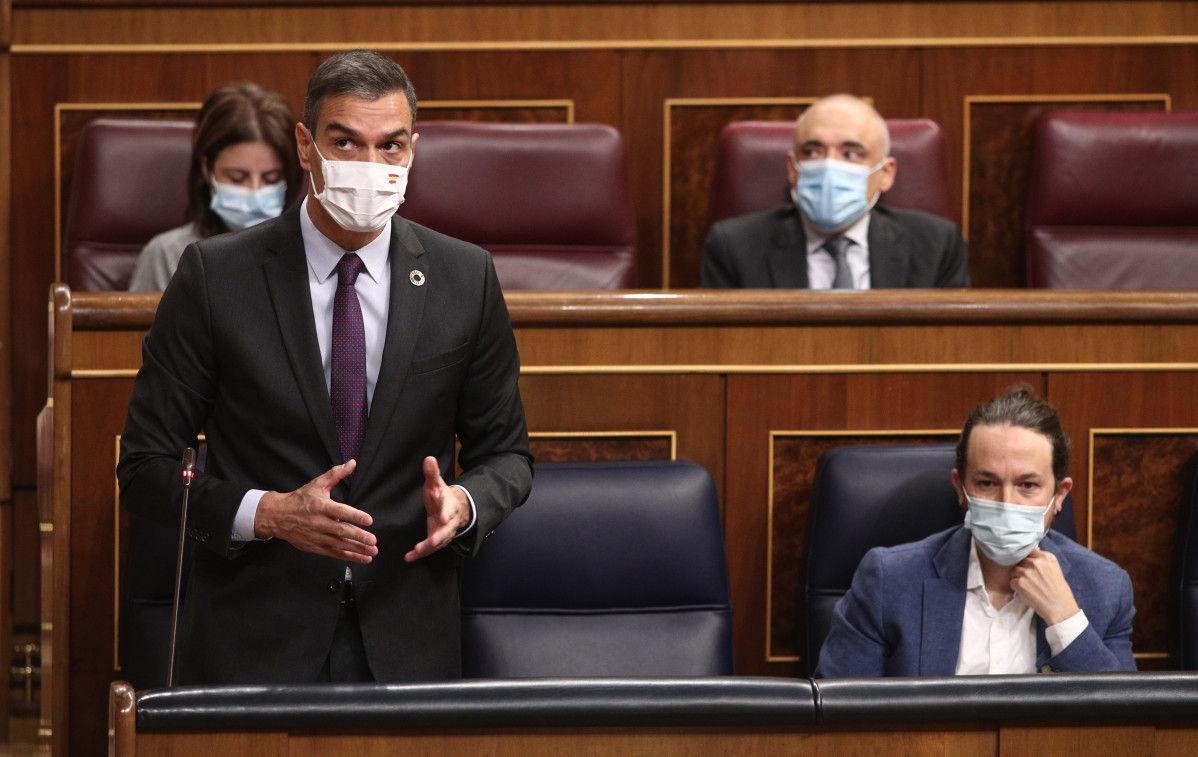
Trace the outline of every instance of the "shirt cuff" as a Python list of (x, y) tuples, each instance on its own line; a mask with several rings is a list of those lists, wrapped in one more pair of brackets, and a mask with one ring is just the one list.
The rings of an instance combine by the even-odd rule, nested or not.
[(1090, 625), (1083, 610), (1079, 610), (1075, 615), (1057, 624), (1047, 627), (1045, 633), (1047, 642), (1049, 643), (1051, 654), (1054, 657), (1060, 654)]
[(477, 512), (475, 502), (467, 489), (461, 485), (453, 484), (452, 486), (461, 490), (465, 493), (469, 502), (471, 510), (471, 518), (469, 524), (455, 533), (454, 538), (458, 538), (468, 532), (474, 527), (477, 517)]
[(231, 538), (234, 543), (242, 543), (258, 540), (255, 536), (255, 528), (256, 512), (261, 499), (266, 491), (250, 489), (243, 497), (234, 518), (232, 534)]

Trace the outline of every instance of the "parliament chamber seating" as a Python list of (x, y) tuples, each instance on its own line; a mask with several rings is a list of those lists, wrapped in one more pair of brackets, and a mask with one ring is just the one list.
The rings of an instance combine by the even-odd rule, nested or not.
[[(955, 443), (915, 443), (911, 444), (853, 445), (829, 449), (819, 460), (810, 504), (803, 588), (799, 603), (804, 617), (799, 644), (808, 672), (814, 671), (821, 646), (829, 630), (835, 604), (848, 590), (859, 562), (871, 548), (913, 542), (961, 523), (964, 517), (950, 477), (955, 465)], [(1071, 497), (1067, 496), (1059, 515), (1054, 519), (1052, 528), (1069, 537), (1077, 539)]]
[(490, 250), (503, 289), (618, 289), (636, 286), (636, 220), (631, 198), (624, 138), (607, 125), (540, 123), (531, 124), (427, 121), (417, 123), (418, 140), (406, 198), (399, 215), (431, 228)]
[(1198, 113), (1133, 113), (1059, 112), (1042, 116), (1035, 131), (1026, 220), (1026, 255), (1029, 286), (1040, 288), (1112, 289), (1198, 289), (1198, 123)]
[[(708, 471), (689, 462), (542, 463), (537, 466), (530, 498), (488, 538), (476, 558), (466, 560), (462, 587), (464, 672), (470, 678), (613, 675), (701, 676), (733, 673), (732, 612), (717, 493)], [(138, 690), (166, 685), (178, 533), (133, 515), (127, 517), (125, 559), (121, 567), (120, 628), (121, 677)]]
[(61, 251), (62, 279), (75, 291), (110, 291), (127, 289), (139, 251), (154, 235), (183, 224), (187, 216), (187, 179), (192, 147), (193, 121), (126, 119), (96, 119), (82, 128), (77, 144)]
[[(717, 143), (708, 216), (709, 226), (726, 218), (766, 209), (791, 202), (786, 166), (786, 153), (794, 149), (794, 121), (744, 121), (729, 124), (722, 130)], [(880, 203), (899, 208), (923, 210), (956, 222), (959, 216), (949, 185), (946, 151), (943, 133), (935, 122), (925, 119), (886, 119), (891, 138), (891, 154), (896, 158), (898, 166), (894, 186), (880, 198)]]
[(462, 593), (464, 674), (468, 678), (515, 678), (557, 676), (708, 676), (733, 674), (732, 610), (717, 491), (710, 475), (702, 466), (680, 461), (538, 463), (529, 499), (504, 522), (464, 566)]

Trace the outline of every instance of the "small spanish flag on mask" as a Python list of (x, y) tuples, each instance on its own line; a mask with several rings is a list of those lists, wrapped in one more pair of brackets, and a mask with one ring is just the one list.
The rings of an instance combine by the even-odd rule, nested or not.
[(390, 184), (395, 184), (399, 178), (398, 174), (388, 174), (388, 180)]

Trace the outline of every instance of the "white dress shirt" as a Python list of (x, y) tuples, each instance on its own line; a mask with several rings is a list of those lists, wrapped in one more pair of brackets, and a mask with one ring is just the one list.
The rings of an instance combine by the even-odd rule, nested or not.
[[(971, 538), (965, 604), (956, 675), (998, 674), (1027, 674), (1036, 672), (1037, 646), (1035, 612), (1016, 594), (1004, 607), (996, 610), (991, 603), (985, 585), (975, 542)], [(1045, 629), (1052, 656), (1058, 655), (1089, 626), (1085, 613), (1080, 610), (1073, 617)]]
[[(799, 212), (806, 238), (808, 283), (809, 288), (815, 290), (830, 290), (835, 279), (836, 264), (833, 255), (822, 247), (829, 237), (824, 235), (810, 225), (805, 216)], [(871, 213), (867, 212), (840, 235), (850, 242), (846, 250), (846, 257), (855, 290), (867, 290), (871, 288), (871, 283), (868, 234)]]

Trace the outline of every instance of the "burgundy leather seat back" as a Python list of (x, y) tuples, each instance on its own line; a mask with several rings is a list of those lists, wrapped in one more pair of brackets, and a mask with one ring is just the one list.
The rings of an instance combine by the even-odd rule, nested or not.
[(625, 146), (621, 134), (609, 126), (593, 124), (525, 124), (431, 121), (417, 123), (415, 159), (401, 216), (445, 234), (477, 244), (492, 253), (503, 289), (616, 289), (636, 286), (636, 221), (630, 195)]
[[(708, 217), (709, 225), (725, 218), (771, 208), (791, 201), (786, 166), (786, 154), (794, 148), (794, 121), (745, 121), (731, 123), (724, 127), (718, 140)], [(937, 123), (926, 119), (886, 119), (892, 142), (891, 152), (898, 164), (895, 184), (879, 201), (892, 207), (922, 210), (955, 221), (959, 219), (949, 186), (944, 136)]]
[(1047, 288), (1121, 289), (1198, 289), (1198, 113), (1046, 113), (1037, 126), (1030, 179), (1026, 235), (1028, 286)]
[(126, 290), (140, 249), (155, 235), (185, 223), (187, 206), (187, 177), (192, 147), (193, 121), (98, 119), (87, 124), (79, 135), (63, 237), (62, 270), (65, 281), (75, 291)]

